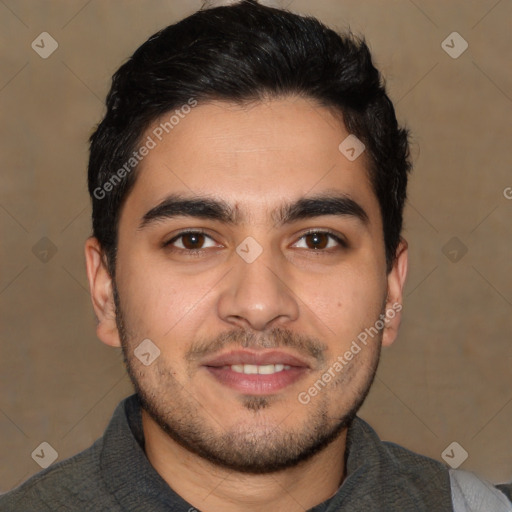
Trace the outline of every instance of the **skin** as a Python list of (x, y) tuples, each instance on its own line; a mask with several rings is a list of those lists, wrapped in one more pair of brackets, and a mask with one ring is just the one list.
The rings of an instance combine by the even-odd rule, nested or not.
[[(206, 512), (306, 510), (333, 496), (345, 477), (344, 456), (347, 423), (362, 403), (376, 371), (381, 347), (393, 343), (401, 320), (399, 312), (307, 405), (300, 403), (297, 395), (311, 387), (364, 329), (374, 325), (384, 311), (400, 303), (407, 270), (407, 245), (402, 240), (390, 273), (386, 271), (383, 231), (379, 205), (368, 179), (365, 153), (351, 163), (337, 147), (349, 135), (338, 116), (308, 99), (287, 97), (242, 106), (221, 102), (197, 105), (141, 162), (137, 180), (121, 211), (115, 283), (108, 273), (101, 247), (94, 237), (86, 241), (85, 254), (92, 301), (98, 320), (97, 335), (105, 344), (123, 348), (128, 371), (148, 410), (142, 412), (147, 458), (165, 481), (188, 502)], [(212, 355), (244, 345), (256, 351), (276, 347), (307, 359), (310, 367), (302, 378), (278, 392), (254, 396), (223, 386), (201, 366), (200, 346)], [(236, 224), (185, 216), (161, 220), (138, 230), (143, 215), (172, 192), (189, 196), (204, 195), (229, 202), (241, 217)], [(269, 212), (298, 198), (335, 191), (346, 195), (358, 203), (369, 217), (366, 223), (353, 216), (323, 215), (283, 225), (275, 224)], [(191, 238), (174, 241), (174, 248), (161, 246), (185, 229), (200, 228), (207, 232), (202, 253), (190, 256)], [(133, 350), (147, 337), (160, 349), (160, 356), (147, 367), (134, 356)], [(262, 248), (261, 256), (249, 264), (235, 250), (250, 235)], [(332, 230), (346, 239), (348, 248), (329, 238), (319, 238), (321, 249), (303, 233), (310, 230)]]

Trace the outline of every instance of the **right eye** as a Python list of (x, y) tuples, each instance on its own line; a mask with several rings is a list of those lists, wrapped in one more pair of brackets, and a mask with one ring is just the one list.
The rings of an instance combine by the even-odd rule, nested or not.
[[(178, 249), (176, 250), (192, 253), (196, 253), (200, 252), (206, 248), (215, 247), (214, 239), (202, 231), (196, 231), (188, 230), (180, 233), (164, 244), (164, 247), (170, 247), (171, 250)], [(209, 239), (212, 243), (206, 246), (204, 244)]]

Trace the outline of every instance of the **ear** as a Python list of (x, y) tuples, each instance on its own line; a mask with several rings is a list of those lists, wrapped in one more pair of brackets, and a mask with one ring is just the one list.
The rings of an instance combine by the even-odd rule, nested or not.
[(399, 328), (401, 321), (401, 316), (403, 296), (403, 291), (406, 279), (408, 266), (408, 245), (405, 239), (401, 238), (400, 242), (397, 248), (396, 255), (392, 268), (387, 277), (388, 285), (388, 294), (386, 304), (386, 312), (385, 327), (382, 340), (382, 345), (387, 346), (391, 345), (397, 337)]
[(85, 252), (86, 268), (92, 302), (96, 317), (98, 321), (96, 331), (98, 338), (105, 344), (115, 347), (121, 347), (120, 339), (116, 323), (116, 310), (113, 295), (112, 279), (107, 269), (104, 252), (97, 238), (93, 237), (89, 237), (85, 243)]

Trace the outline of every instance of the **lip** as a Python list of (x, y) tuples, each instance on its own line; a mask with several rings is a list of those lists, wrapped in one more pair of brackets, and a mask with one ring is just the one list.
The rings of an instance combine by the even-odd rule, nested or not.
[(202, 363), (203, 366), (216, 367), (229, 366), (239, 364), (267, 365), (270, 364), (283, 364), (294, 367), (307, 369), (311, 367), (306, 360), (283, 351), (273, 350), (263, 352), (261, 351), (257, 352), (245, 350), (237, 350), (218, 355)]
[[(239, 392), (252, 395), (267, 395), (276, 393), (295, 383), (309, 373), (310, 365), (304, 360), (291, 354), (281, 351), (250, 352), (252, 351), (233, 351), (216, 356), (209, 360), (205, 361), (202, 365), (217, 382)], [(246, 374), (233, 371), (229, 366), (238, 364), (266, 365), (273, 364), (284, 364), (291, 368), (272, 374)]]

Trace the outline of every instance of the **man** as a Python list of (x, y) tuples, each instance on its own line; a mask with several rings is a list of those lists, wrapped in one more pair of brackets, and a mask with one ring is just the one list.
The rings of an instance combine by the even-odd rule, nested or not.
[(1, 510), (144, 511), (423, 511), (509, 511), (512, 486), (491, 486), (467, 472), (447, 470), (441, 463), (379, 440), (373, 429), (356, 415), (369, 390), (377, 368), (381, 347), (392, 344), (399, 328), (407, 266), (407, 243), (400, 237), (409, 163), (407, 132), (400, 127), (365, 43), (347, 35), (339, 36), (317, 21), (245, 0), (234, 5), (202, 10), (154, 35), (116, 72), (107, 101), (107, 113), (90, 140), (89, 186), (93, 207), (93, 236), (85, 244), (87, 271), (100, 340), (121, 348), (136, 394), (120, 403), (103, 437), (87, 450), (44, 471), (0, 499)]

